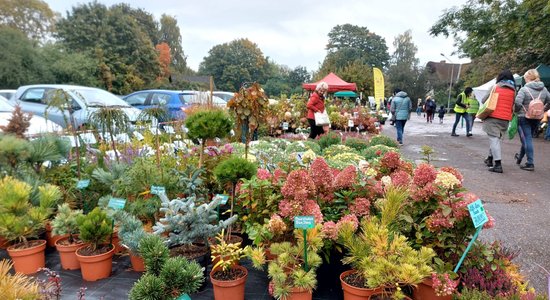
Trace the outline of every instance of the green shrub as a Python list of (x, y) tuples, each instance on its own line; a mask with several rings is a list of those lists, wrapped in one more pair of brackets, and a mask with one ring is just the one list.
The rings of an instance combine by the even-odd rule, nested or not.
[(129, 296), (129, 300), (160, 300), (171, 299), (170, 295), (165, 293), (166, 286), (162, 279), (152, 274), (144, 274), (134, 285), (131, 290)]
[(400, 151), (396, 148), (391, 147), (384, 145), (374, 145), (376, 146), (371, 146), (366, 149), (362, 153), (366, 160), (371, 160), (375, 158), (383, 156), (386, 152), (395, 151), (393, 152), (398, 152)]
[(128, 247), (129, 251), (133, 254), (138, 254), (139, 245), (140, 241), (147, 235), (143, 228), (143, 225), (141, 221), (133, 215), (124, 211), (120, 211), (115, 214), (115, 218), (118, 224), (118, 235), (122, 244)]
[(319, 154), (321, 153), (321, 147), (316, 142), (310, 141), (295, 141), (286, 147), (285, 151), (287, 155), (289, 155), (293, 153), (301, 152), (305, 152), (311, 149), (314, 153)]
[(223, 110), (204, 110), (191, 115), (185, 120), (185, 125), (188, 130), (188, 136), (192, 139), (202, 139), (204, 143), (205, 139), (224, 138), (228, 136), (232, 128), (232, 123), (230, 117)]
[(225, 160), (218, 164), (214, 170), (214, 174), (222, 186), (230, 183), (233, 185), (238, 183), (241, 178), (249, 179), (256, 174), (257, 168), (255, 164), (251, 162), (246, 159), (239, 157), (234, 156)]
[(397, 141), (385, 135), (379, 134), (380, 135), (373, 136), (370, 141), (370, 146), (380, 145), (384, 145), (390, 147), (397, 148), (398, 146)]
[(333, 132), (329, 132), (328, 134), (321, 136), (317, 142), (322, 150), (329, 147), (329, 146), (337, 144), (341, 144), (341, 138), (338, 134)]
[(324, 157), (328, 159), (339, 154), (346, 153), (355, 153), (357, 152), (353, 149), (345, 145), (340, 144), (336, 144), (328, 147), (324, 149), (323, 154)]
[(80, 234), (79, 238), (86, 243), (90, 243), (90, 247), (94, 250), (101, 244), (107, 242), (108, 238), (109, 238), (113, 231), (112, 226), (112, 222), (107, 216), (106, 212), (97, 207), (90, 212), (86, 215), (79, 216), (77, 219), (78, 227)]
[(144, 260), (145, 268), (147, 272), (155, 275), (159, 275), (162, 267), (169, 258), (169, 249), (164, 243), (161, 237), (155, 234), (147, 235), (140, 241), (138, 251), (140, 255)]
[(183, 257), (172, 257), (166, 261), (161, 271), (159, 276), (166, 285), (167, 289), (173, 293), (183, 294), (184, 293), (194, 293), (199, 289), (204, 280), (203, 269), (199, 264), (194, 261), (190, 261)]
[(344, 143), (345, 145), (358, 151), (359, 152), (363, 151), (365, 149), (369, 146), (369, 142), (367, 140), (359, 138), (347, 138)]
[(52, 229), (52, 233), (55, 235), (62, 235), (69, 234), (69, 242), (73, 244), (74, 240), (73, 234), (74, 235), (78, 233), (78, 225), (77, 220), (82, 214), (82, 210), (72, 210), (67, 202), (63, 204), (58, 206), (57, 214), (51, 223)]

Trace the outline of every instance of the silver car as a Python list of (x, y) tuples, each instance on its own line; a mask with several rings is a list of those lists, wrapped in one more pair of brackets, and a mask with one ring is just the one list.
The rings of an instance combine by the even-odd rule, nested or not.
[[(69, 120), (68, 108), (72, 108), (76, 128), (88, 124), (90, 114), (102, 107), (120, 107), (126, 114), (133, 124), (137, 123), (141, 110), (134, 108), (118, 97), (104, 90), (96, 88), (71, 85), (47, 84), (42, 85), (32, 85), (22, 86), (17, 89), (16, 94), (12, 97), (10, 101), (13, 105), (19, 104), (24, 112), (31, 112), (36, 115), (42, 116), (66, 128), (67, 127), (66, 120)], [(63, 110), (52, 107), (48, 108), (48, 104), (51, 100), (57, 90), (63, 90), (70, 99), (70, 106)]]

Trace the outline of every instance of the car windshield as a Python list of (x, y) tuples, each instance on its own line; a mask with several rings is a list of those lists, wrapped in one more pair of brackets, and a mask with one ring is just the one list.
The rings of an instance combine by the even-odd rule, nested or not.
[(14, 109), (8, 102), (3, 99), (0, 99), (0, 112), (12, 112)]
[(131, 107), (126, 102), (114, 95), (106, 91), (98, 89), (74, 89), (70, 91), (83, 101), (90, 107), (112, 106)]

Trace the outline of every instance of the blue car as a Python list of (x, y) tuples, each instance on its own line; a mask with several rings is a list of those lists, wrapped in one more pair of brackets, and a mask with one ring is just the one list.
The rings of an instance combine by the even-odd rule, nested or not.
[(123, 97), (123, 100), (132, 106), (141, 110), (149, 108), (162, 107), (166, 109), (170, 120), (159, 120), (160, 122), (164, 122), (174, 120), (181, 120), (185, 118), (185, 109), (190, 106), (189, 100), (194, 94), (193, 92), (166, 90), (144, 90), (135, 92)]

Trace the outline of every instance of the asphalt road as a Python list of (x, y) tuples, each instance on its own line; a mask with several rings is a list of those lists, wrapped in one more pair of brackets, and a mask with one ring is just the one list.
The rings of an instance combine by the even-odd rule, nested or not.
[[(482, 125), (478, 119), (474, 124), (473, 137), (466, 137), (465, 129), (458, 124), (457, 131), (458, 137), (450, 137), (455, 115), (446, 115), (442, 125), (436, 117), (433, 123), (427, 124), (424, 118), (413, 113), (405, 126), (404, 145), (401, 150), (405, 157), (417, 161), (422, 159), (421, 146), (427, 145), (435, 149), (433, 165), (438, 166), (451, 166), (459, 169), (464, 176), (464, 186), (483, 200), (486, 208), (495, 219), (495, 226), (491, 229), (482, 231), (480, 238), (487, 240), (501, 240), (505, 246), (519, 250), (519, 255), (515, 262), (519, 264), (525, 277), (538, 292), (548, 292), (548, 274), (544, 269), (550, 271), (550, 237), (548, 233), (550, 222), (550, 142), (540, 138), (534, 139), (535, 157), (535, 172), (521, 170), (515, 163), (514, 154), (520, 150), (519, 136), (512, 140), (503, 139), (502, 161), (504, 173), (500, 174), (489, 172), (483, 161), (488, 154), (489, 144), (487, 135), (481, 129)], [(387, 123), (383, 128), (383, 133), (391, 137), (396, 137), (396, 129)]]

